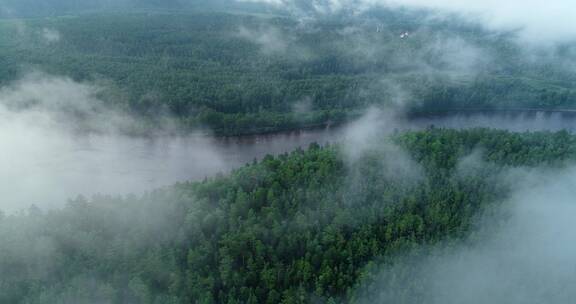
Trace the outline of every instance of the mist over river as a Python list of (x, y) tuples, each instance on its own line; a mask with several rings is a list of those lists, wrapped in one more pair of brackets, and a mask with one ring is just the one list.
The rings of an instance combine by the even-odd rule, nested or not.
[[(34, 204), (42, 208), (52, 208), (64, 205), (67, 199), (80, 195), (108, 194), (117, 195), (139, 193), (181, 181), (196, 180), (226, 172), (269, 154), (277, 155), (316, 142), (322, 144), (344, 141), (355, 134), (348, 132), (354, 123), (346, 126), (266, 135), (220, 138), (196, 134), (184, 137), (167, 137), (149, 138), (114, 135), (99, 135), (65, 136), (58, 132), (35, 129), (25, 130), (23, 137), (2, 142), (6, 145), (0, 153), (0, 162), (4, 165), (0, 178), (4, 187), (0, 188), (0, 209), (9, 212), (25, 209)], [(407, 119), (399, 119), (388, 116), (376, 118), (385, 122), (382, 132), (413, 130), (431, 127), (460, 128), (483, 127), (505, 129), (515, 131), (556, 131), (564, 129), (571, 131), (576, 130), (576, 114), (569, 112), (509, 111), (505, 112), (483, 112), (430, 115)]]

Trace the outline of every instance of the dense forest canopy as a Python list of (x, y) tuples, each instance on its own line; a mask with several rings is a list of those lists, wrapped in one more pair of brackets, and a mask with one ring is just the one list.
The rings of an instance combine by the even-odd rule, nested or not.
[(541, 54), (526, 49), (514, 39), (514, 33), (493, 31), (453, 16), (440, 18), (429, 12), (404, 9), (379, 9), (357, 16), (328, 16), (311, 20), (276, 14), (200, 13), (196, 10), (185, 10), (181, 13), (153, 11), (137, 13), (90, 13), (74, 16), (1, 21), (0, 84), (7, 86), (32, 71), (73, 78), (78, 81), (99, 83), (106, 88), (105, 101), (118, 109), (152, 120), (162, 115), (174, 117), (185, 130), (208, 125), (215, 133), (228, 135), (269, 132), (338, 123), (357, 117), (362, 110), (373, 105), (399, 107), (410, 113), (463, 109), (573, 109), (576, 104), (574, 73), (569, 67), (574, 58), (574, 45), (566, 44)]
[(256, 12), (261, 11), (268, 11), (272, 9), (265, 5), (261, 5), (254, 3), (243, 3), (233, 0), (96, 0), (88, 1), (66, 0), (0, 0), (0, 18), (9, 18), (44, 17), (81, 14), (99, 12), (112, 12), (142, 10), (186, 10), (195, 11), (202, 10), (206, 11), (223, 10), (231, 10), (252, 11)]
[[(521, 4), (531, 9), (499, 15), (518, 16), (520, 27), (495, 26), (488, 20), (456, 14), (463, 8), (437, 10), (448, 5), (401, 6), (370, 0), (0, 0), (0, 193), (1, 205), (19, 210), (0, 210), (0, 303), (29, 304), (257, 304), (333, 304), (342, 303), (447, 304), (561, 304), (574, 302), (576, 275), (576, 234), (572, 234), (576, 207), (576, 136), (571, 131), (518, 133), (495, 129), (472, 128), (468, 113), (498, 111), (510, 114), (488, 122), (521, 121), (515, 128), (546, 129), (535, 124), (553, 121), (555, 131), (572, 125), (576, 110), (576, 47), (571, 30), (563, 30), (566, 4), (538, 13), (539, 3)], [(466, 112), (445, 125), (465, 128), (445, 130), (411, 118), (449, 112)], [(113, 189), (123, 193), (148, 188), (146, 193), (80, 195), (61, 204), (51, 202), (62, 194)], [(301, 129), (319, 129), (332, 141), (280, 153), (316, 140)], [(264, 134), (291, 130), (265, 145), (258, 145)], [(518, 1), (510, 0), (505, 8), (491, 1), (488, 13), (517, 7)], [(479, 1), (465, 11), (477, 12), (486, 6)], [(226, 172), (196, 180), (185, 180), (221, 170)], [(262, 157), (272, 145), (277, 154)]]
[[(379, 137), (360, 154), (351, 158), (344, 145), (312, 146), (308, 149), (264, 159), (234, 171), (231, 175), (214, 177), (201, 182), (185, 182), (141, 196), (119, 197), (101, 196), (74, 199), (62, 210), (44, 211), (34, 207), (22, 213), (0, 217), (0, 303), (375, 303), (379, 292), (401, 295), (395, 303), (422, 303), (434, 300), (420, 298), (418, 284), (395, 285), (393, 280), (379, 286), (377, 270), (383, 269), (388, 278), (407, 276), (409, 281), (418, 282), (421, 278), (411, 278), (409, 274), (416, 273), (417, 263), (403, 263), (396, 257), (426, 255), (426, 246), (443, 244), (449, 247), (464, 240), (472, 242), (480, 237), (472, 233), (477, 218), (490, 215), (506, 201), (518, 179), (512, 180), (507, 176), (511, 169), (547, 166), (561, 167), (574, 160), (576, 153), (576, 137), (566, 132), (520, 133), (482, 129), (461, 131), (433, 129), (427, 131), (400, 133), (390, 137)], [(569, 295), (571, 287), (560, 288), (561, 295)], [(506, 220), (507, 216), (499, 216), (496, 222)]]

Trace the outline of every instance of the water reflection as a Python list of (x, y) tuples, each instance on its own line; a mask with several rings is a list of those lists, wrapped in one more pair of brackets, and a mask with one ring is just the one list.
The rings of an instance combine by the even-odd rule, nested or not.
[[(18, 209), (34, 204), (46, 207), (60, 206), (68, 198), (79, 194), (90, 195), (99, 193), (114, 194), (137, 193), (187, 180), (197, 180), (236, 168), (268, 154), (281, 154), (315, 142), (323, 144), (340, 141), (346, 135), (346, 126), (341, 127), (266, 135), (229, 138), (216, 138), (197, 135), (182, 137), (141, 138), (113, 135), (97, 135), (68, 137), (58, 133), (49, 133), (45, 130), (26, 130), (28, 142), (18, 137), (4, 136), (1, 143), (3, 148), (0, 152), (0, 162), (4, 168), (0, 173), (0, 183), (6, 186), (0, 188), (0, 209)], [(495, 112), (458, 113), (422, 116), (408, 120), (396, 120), (388, 125), (400, 130), (421, 129), (431, 126), (447, 128), (465, 128), (484, 127), (506, 129), (514, 131), (576, 130), (576, 113), (530, 111), (526, 112)], [(10, 133), (0, 130), (0, 135), (10, 135)]]

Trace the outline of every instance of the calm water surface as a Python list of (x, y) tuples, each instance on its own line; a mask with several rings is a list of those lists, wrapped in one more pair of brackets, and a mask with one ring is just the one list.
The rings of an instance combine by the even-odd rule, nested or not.
[[(4, 164), (8, 164), (7, 170), (0, 174), (0, 182), (10, 187), (0, 188), (0, 197), (5, 198), (0, 204), (1, 209), (16, 209), (33, 204), (49, 207), (62, 205), (68, 198), (81, 194), (88, 196), (99, 193), (114, 194), (138, 193), (155, 188), (166, 186), (179, 181), (200, 179), (233, 169), (269, 154), (281, 154), (315, 142), (323, 144), (341, 141), (347, 133), (348, 126), (268, 135), (231, 138), (217, 138), (195, 135), (184, 137), (140, 138), (120, 136), (87, 136), (59, 139), (44, 146), (38, 151), (30, 144), (27, 149), (16, 150), (4, 156)], [(499, 113), (480, 112), (476, 113), (455, 113), (448, 115), (425, 116), (391, 123), (386, 125), (397, 130), (422, 129), (430, 126), (452, 128), (490, 127), (515, 131), (576, 130), (576, 115), (571, 113), (537, 112), (505, 112)]]

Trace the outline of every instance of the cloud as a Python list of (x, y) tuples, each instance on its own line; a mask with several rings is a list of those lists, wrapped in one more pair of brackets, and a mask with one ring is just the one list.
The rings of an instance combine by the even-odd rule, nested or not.
[[(234, 139), (222, 139), (214, 138), (204, 132), (193, 132), (185, 136), (170, 135), (162, 131), (144, 136), (130, 136), (125, 132), (142, 121), (112, 109), (108, 100), (104, 100), (106, 88), (104, 83), (80, 82), (64, 77), (51, 75), (35, 72), (0, 89), (0, 183), (5, 187), (0, 187), (0, 211), (12, 212), (26, 209), (34, 204), (42, 209), (60, 208), (69, 199), (81, 194), (87, 196), (98, 194), (121, 195), (133, 193), (137, 194), (189, 180), (197, 180), (236, 168), (268, 154), (278, 154), (288, 152), (299, 147), (306, 147), (312, 142), (324, 142), (336, 134), (322, 131), (301, 132), (298, 136), (283, 134), (277, 136)], [(173, 123), (168, 120), (165, 128), (169, 129)]]
[(297, 60), (305, 60), (311, 57), (312, 53), (309, 49), (297, 41), (297, 37), (292, 33), (278, 26), (268, 24), (257, 27), (249, 27), (241, 26), (236, 36), (258, 46), (262, 54), (266, 56), (282, 56), (286, 58), (291, 58)]
[(283, 54), (287, 52), (289, 46), (289, 42), (290, 38), (288, 37), (278, 29), (274, 27), (261, 28), (257, 29), (249, 29), (245, 27), (240, 27), (238, 35), (239, 37), (247, 40), (259, 46), (264, 54), (268, 55), (279, 54)]
[(573, 17), (576, 10), (576, 4), (571, 0), (533, 1), (512, 0), (504, 1), (490, 0), (484, 1), (476, 0), (462, 1), (440, 0), (392, 0), (388, 4), (415, 7), (421, 7), (465, 14), (481, 20), (492, 28), (508, 30), (521, 29), (521, 34), (523, 38), (532, 42), (574, 40), (576, 22)]
[(535, 43), (572, 41), (576, 35), (576, 21), (573, 17), (576, 10), (576, 5), (573, 1), (565, 0), (538, 1), (534, 0), (509, 0), (505, 1), (495, 0), (465, 0), (461, 1), (447, 0), (313, 0), (309, 1), (289, 0), (250, 0), (250, 2), (259, 2), (284, 8), (297, 13), (304, 14), (312, 12), (314, 14), (333, 14), (345, 12), (359, 14), (376, 7), (387, 7), (395, 8), (402, 7), (434, 10), (444, 13), (455, 13), (464, 15), (469, 19), (480, 21), (491, 28), (501, 30), (520, 30), (521, 36), (524, 40)]
[[(470, 304), (495, 303), (522, 304), (541, 303), (558, 304), (571, 302), (576, 295), (573, 285), (576, 280), (576, 231), (572, 222), (576, 215), (576, 167), (567, 169), (547, 170), (539, 169), (511, 171), (508, 177), (514, 186), (514, 192), (495, 214), (481, 221), (473, 241), (454, 247), (432, 250), (424, 257), (408, 258), (398, 265), (385, 267), (374, 287), (380, 294), (375, 298), (365, 299), (359, 303), (425, 303), (437, 304), (463, 303)], [(464, 163), (476, 162), (473, 156)]]
[(42, 208), (61, 206), (66, 200), (79, 194), (90, 195), (100, 193), (119, 194), (138, 193), (184, 180), (199, 178), (227, 169), (209, 137), (191, 135), (187, 138), (150, 136), (146, 138), (125, 135), (122, 131), (139, 122), (131, 117), (110, 109), (100, 97), (104, 88), (96, 84), (76, 82), (68, 78), (32, 73), (6, 87), (0, 89), (0, 165), (0, 183), (11, 186), (0, 187), (0, 210), (14, 211), (35, 204)]
[(60, 41), (61, 40), (61, 36), (60, 32), (54, 29), (46, 28), (44, 28), (41, 33), (44, 40), (48, 43), (55, 43)]
[[(422, 168), (407, 152), (391, 141), (390, 136), (400, 129), (408, 126), (398, 118), (399, 113), (391, 109), (387, 111), (375, 108), (370, 108), (363, 117), (347, 126), (344, 131), (342, 143), (345, 160), (346, 165), (350, 168), (351, 174), (348, 178), (351, 191), (356, 192), (363, 188), (362, 184), (366, 185), (365, 176), (360, 168), (376, 154), (379, 161), (377, 165), (381, 171), (379, 177), (389, 181), (407, 186), (414, 185), (420, 181), (424, 176)], [(363, 193), (357, 193), (359, 196)]]

